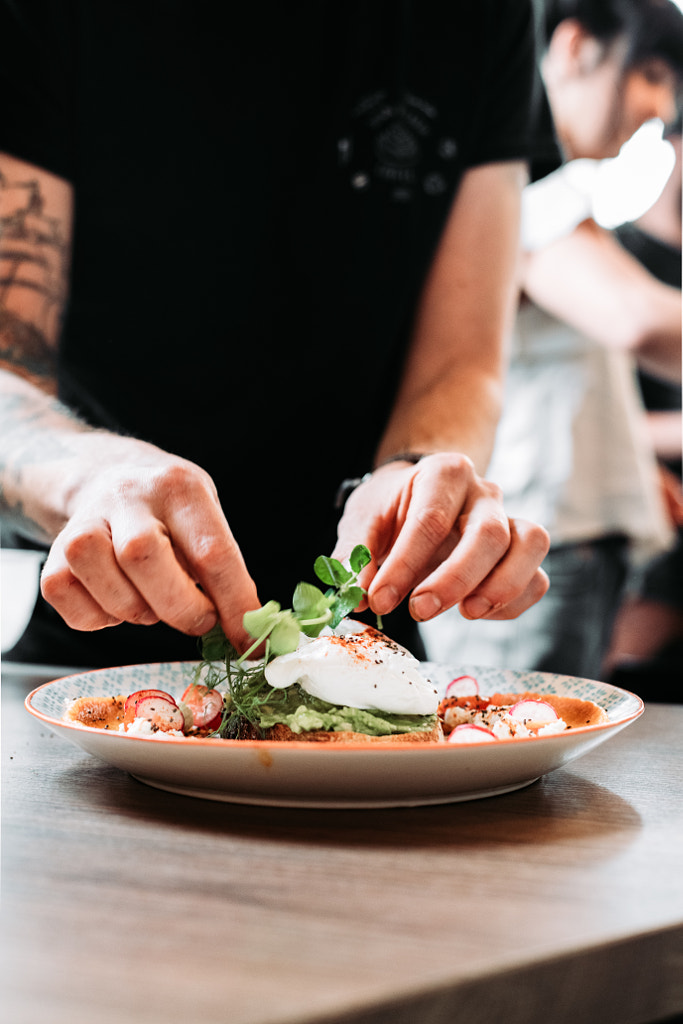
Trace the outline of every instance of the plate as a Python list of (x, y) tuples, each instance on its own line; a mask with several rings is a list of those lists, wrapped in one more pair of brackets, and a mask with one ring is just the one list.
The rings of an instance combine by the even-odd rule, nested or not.
[(163, 689), (178, 699), (194, 675), (195, 661), (128, 666), (74, 674), (39, 686), (26, 699), (27, 710), (55, 732), (106, 763), (126, 771), (143, 783), (179, 794), (213, 800), (261, 805), (321, 808), (370, 808), (426, 805), (483, 798), (516, 790), (580, 757), (634, 721), (645, 709), (640, 697), (602, 682), (544, 673), (529, 673), (464, 665), (455, 668), (423, 662), (423, 670), (442, 693), (453, 677), (466, 674), (476, 676), (482, 693), (526, 691), (563, 694), (594, 701), (606, 709), (610, 722), (547, 736), (461, 746), (444, 744), (372, 745), (334, 745), (299, 742), (238, 741), (141, 737), (94, 729), (61, 720), (69, 703), (79, 695), (108, 696), (149, 688)]

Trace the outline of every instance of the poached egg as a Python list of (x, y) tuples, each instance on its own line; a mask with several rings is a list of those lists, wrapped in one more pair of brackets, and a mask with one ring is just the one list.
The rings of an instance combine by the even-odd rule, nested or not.
[(303, 637), (296, 651), (274, 658), (265, 669), (266, 679), (273, 688), (282, 689), (297, 683), (308, 693), (331, 704), (398, 714), (430, 715), (436, 713), (439, 701), (438, 693), (431, 682), (422, 675), (418, 661), (404, 648), (371, 626), (352, 620), (344, 620), (335, 632), (324, 633), (314, 639)]

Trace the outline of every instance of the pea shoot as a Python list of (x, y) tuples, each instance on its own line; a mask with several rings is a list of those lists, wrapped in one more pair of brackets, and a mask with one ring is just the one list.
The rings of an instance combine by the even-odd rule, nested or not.
[[(237, 736), (244, 720), (254, 724), (265, 701), (279, 699), (265, 679), (264, 667), (271, 658), (297, 650), (301, 633), (315, 639), (326, 626), (333, 629), (360, 604), (366, 592), (359, 584), (359, 573), (372, 560), (368, 548), (361, 544), (353, 548), (347, 565), (330, 556), (319, 556), (314, 563), (314, 573), (327, 588), (324, 592), (317, 585), (301, 582), (295, 588), (290, 609), (282, 609), (277, 601), (271, 600), (258, 609), (244, 613), (243, 625), (255, 642), (240, 656), (218, 624), (200, 638), (201, 663), (197, 667), (195, 679), (211, 689), (224, 681), (228, 683), (223, 722), (217, 734), (224, 736)], [(249, 657), (264, 643), (265, 655), (259, 664), (247, 665)], [(376, 624), (381, 628), (379, 616)]]

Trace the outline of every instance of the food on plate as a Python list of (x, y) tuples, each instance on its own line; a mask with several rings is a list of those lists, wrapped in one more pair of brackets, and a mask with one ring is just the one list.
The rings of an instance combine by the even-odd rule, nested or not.
[(85, 725), (162, 738), (216, 736), (226, 738), (329, 742), (434, 742), (443, 738), (437, 714), (438, 692), (419, 669), (419, 663), (409, 652), (371, 626), (346, 619), (336, 630), (312, 639), (302, 636), (297, 650), (237, 673), (230, 667), (231, 678), (224, 691), (200, 682), (191, 682), (178, 702), (164, 691), (139, 691), (126, 697), (102, 698), (79, 697), (66, 711), (66, 720)]
[[(218, 626), (202, 639), (203, 661), (179, 701), (160, 691), (142, 691), (116, 700), (123, 703), (123, 714), (109, 720), (95, 714), (82, 697), (65, 714), (69, 721), (136, 734), (164, 738), (185, 736), (242, 739), (310, 740), (320, 742), (432, 742), (443, 738), (436, 712), (439, 696), (433, 684), (423, 677), (418, 662), (409, 652), (372, 626), (346, 619), (348, 612), (358, 606), (364, 594), (357, 577), (371, 557), (365, 546), (357, 545), (345, 566), (334, 558), (320, 557), (314, 567), (317, 577), (329, 586), (325, 593), (317, 587), (301, 582), (294, 592), (292, 608), (283, 611), (274, 600), (244, 616), (245, 627), (255, 640), (251, 648), (239, 657)], [(254, 664), (248, 657), (265, 644), (265, 654)]]
[(303, 638), (296, 651), (275, 658), (265, 667), (265, 677), (271, 690), (259, 713), (257, 726), (265, 738), (287, 740), (295, 739), (328, 742), (432, 742), (441, 739), (441, 727), (437, 717), (438, 691), (420, 670), (419, 662), (405, 649), (371, 626), (345, 619), (337, 630), (314, 639)]
[(65, 721), (96, 728), (117, 730), (123, 723), (126, 698), (124, 695), (105, 697), (79, 697), (70, 704), (64, 715)]
[(144, 689), (126, 696), (120, 695), (109, 697), (79, 697), (70, 704), (64, 715), (65, 721), (108, 730), (129, 732), (141, 735), (152, 735), (158, 732), (183, 736), (187, 718), (170, 693), (155, 689)]
[(192, 681), (179, 700), (161, 690), (141, 690), (127, 696), (77, 698), (66, 711), (65, 720), (85, 726), (162, 739), (201, 738), (339, 743), (486, 743), (557, 734), (571, 729), (608, 723), (607, 712), (594, 702), (564, 695), (533, 692), (453, 695), (449, 687), (440, 703), (435, 687), (420, 670), (418, 660), (373, 627), (346, 619), (336, 631), (312, 640), (303, 638), (297, 651), (274, 658), (265, 666), (256, 664), (232, 677), (231, 686), (223, 689)]
[(456, 677), (450, 681), (446, 689), (445, 697), (456, 696), (467, 696), (479, 693), (479, 685), (477, 680), (469, 674)]
[[(594, 703), (569, 697), (534, 693), (481, 695), (478, 681), (471, 675), (461, 675), (450, 682), (441, 701), (437, 689), (411, 653), (373, 626), (348, 618), (348, 613), (359, 605), (365, 592), (359, 584), (359, 574), (372, 556), (361, 544), (354, 549), (347, 565), (323, 556), (315, 561), (315, 573), (329, 588), (323, 593), (318, 587), (302, 583), (295, 590), (291, 609), (282, 610), (274, 600), (244, 616), (244, 626), (255, 641), (250, 650), (239, 656), (218, 626), (201, 639), (202, 659), (179, 700), (163, 690), (147, 689), (112, 697), (78, 697), (65, 712), (65, 720), (77, 725), (164, 739), (201, 738), (339, 743), (486, 743), (535, 736), (545, 736), (580, 726), (599, 724), (608, 720), (605, 712)], [(248, 660), (256, 652), (263, 652), (256, 661)]]
[(505, 740), (524, 737), (552, 735), (573, 728), (603, 724), (610, 720), (603, 708), (591, 701), (563, 695), (524, 692), (515, 694), (495, 693), (487, 698), (476, 692), (465, 696), (447, 695), (439, 704), (438, 713), (447, 741), (451, 743), (468, 743), (491, 740)]

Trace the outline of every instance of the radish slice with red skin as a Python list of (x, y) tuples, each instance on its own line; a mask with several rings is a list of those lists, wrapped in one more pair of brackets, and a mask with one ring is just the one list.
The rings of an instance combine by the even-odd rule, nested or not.
[(489, 728), (471, 723), (464, 723), (455, 727), (448, 736), (448, 742), (455, 744), (465, 744), (494, 741), (499, 742), (498, 738)]
[(181, 697), (182, 703), (191, 711), (194, 728), (202, 728), (209, 726), (216, 729), (222, 720), (223, 706), (223, 698), (221, 693), (202, 684), (190, 684)]
[(470, 696), (479, 694), (479, 686), (476, 678), (466, 675), (454, 678), (446, 687), (445, 696), (448, 697)]
[(223, 719), (223, 711), (221, 710), (212, 720), (208, 722), (206, 728), (212, 731), (218, 730), (222, 723)]
[(147, 689), (134, 692), (127, 697), (124, 706), (124, 724), (130, 724), (136, 716), (138, 703), (143, 700), (149, 698), (156, 698), (167, 702), (175, 707), (176, 702), (172, 695), (164, 691), (153, 689)]
[(523, 699), (510, 707), (509, 714), (515, 721), (523, 722), (528, 726), (532, 724), (543, 724), (557, 720), (559, 717), (554, 707), (546, 701), (534, 699)]
[(173, 730), (184, 731), (184, 717), (182, 712), (175, 703), (160, 696), (143, 698), (138, 701), (135, 708), (135, 717), (146, 719), (163, 731)]
[(176, 702), (172, 695), (165, 691), (154, 689), (147, 689), (134, 692), (127, 697), (124, 706), (124, 710), (135, 707), (140, 700), (149, 697), (159, 697), (166, 700), (175, 705)]

